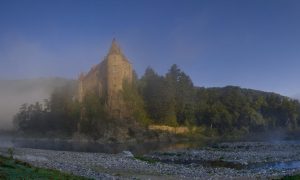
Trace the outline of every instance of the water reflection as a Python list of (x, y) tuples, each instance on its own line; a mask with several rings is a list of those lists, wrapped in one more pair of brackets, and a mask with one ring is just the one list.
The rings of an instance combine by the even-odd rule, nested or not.
[(288, 162), (279, 162), (271, 163), (267, 164), (267, 168), (271, 169), (280, 170), (295, 169), (299, 169), (300, 167), (300, 161), (290, 161)]
[(136, 155), (140, 155), (156, 151), (165, 151), (177, 149), (184, 149), (188, 148), (193, 145), (189, 143), (176, 143), (158, 142), (136, 143), (132, 143), (122, 144), (118, 143), (108, 144), (104, 144), (96, 142), (87, 142), (75, 141), (48, 139), (13, 139), (9, 145), (13, 145), (13, 147), (28, 148), (41, 149), (56, 150), (65, 151), (88, 152), (114, 153), (113, 154), (121, 152), (125, 150), (129, 150)]

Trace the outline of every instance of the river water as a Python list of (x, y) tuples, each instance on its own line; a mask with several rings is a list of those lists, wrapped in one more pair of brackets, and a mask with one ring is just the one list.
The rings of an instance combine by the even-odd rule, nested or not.
[(41, 138), (43, 139), (31, 138), (15, 138), (7, 136), (0, 136), (0, 147), (7, 147), (28, 148), (39, 149), (54, 150), (65, 151), (88, 152), (93, 152), (110, 153), (114, 154), (119, 153), (126, 150), (131, 152), (136, 155), (140, 155), (157, 151), (165, 151), (177, 149), (183, 149), (187, 148), (192, 147), (192, 143), (180, 142), (182, 143), (160, 142), (156, 142), (134, 143), (100, 143), (92, 141), (77, 141), (71, 140), (53, 139), (49, 139)]
[[(185, 142), (179, 143), (165, 143), (158, 142), (136, 143), (119, 144), (115, 143), (111, 144), (103, 144), (96, 142), (83, 142), (70, 140), (52, 139), (44, 139), (22, 138), (15, 138), (8, 136), (0, 136), (0, 147), (7, 147), (26, 148), (41, 149), (54, 150), (65, 151), (88, 152), (93, 152), (110, 153), (114, 154), (119, 153), (125, 150), (131, 151), (135, 155), (141, 155), (157, 151), (161, 151), (161, 152), (173, 150), (186, 149), (193, 148), (198, 148), (206, 146), (210, 143), (206, 142), (198, 143)], [(300, 169), (300, 161), (296, 161), (278, 162), (270, 162), (254, 164), (250, 164), (246, 166), (232, 166), (232, 163), (228, 162), (224, 162), (220, 163), (219, 161), (215, 163), (204, 163), (204, 165), (208, 165), (214, 167), (224, 167), (236, 169), (255, 169), (259, 170), (264, 169), (272, 169), (282, 171), (280, 170), (296, 169)], [(279, 141), (275, 142), (271, 142), (275, 144), (278, 143), (280, 144), (283, 143), (287, 145), (292, 144), (300, 144), (300, 141)]]

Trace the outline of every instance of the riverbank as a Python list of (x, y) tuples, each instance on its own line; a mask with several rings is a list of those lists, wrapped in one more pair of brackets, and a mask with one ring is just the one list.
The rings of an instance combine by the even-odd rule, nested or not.
[(34, 167), (29, 164), (28, 163), (17, 160), (15, 160), (10, 157), (6, 157), (0, 156), (0, 179), (62, 179), (83, 180), (88, 180), (88, 178), (81, 177), (70, 174), (64, 173), (56, 170), (40, 168)]
[[(206, 179), (255, 178), (276, 178), (288, 175), (300, 174), (300, 143), (291, 141), (273, 142), (272, 143), (260, 142), (249, 142), (221, 143), (210, 147), (206, 147), (198, 149), (182, 150), (176, 150), (165, 152), (158, 152), (136, 157), (129, 152), (124, 152), (117, 154), (94, 153), (76, 152), (43, 150), (24, 148), (15, 148), (13, 152), (14, 158), (24, 161), (39, 167), (54, 169), (75, 174), (81, 176), (97, 179), (105, 178), (106, 179), (130, 179), (134, 178), (145, 179)], [(0, 148), (0, 154), (8, 156), (8, 148)]]

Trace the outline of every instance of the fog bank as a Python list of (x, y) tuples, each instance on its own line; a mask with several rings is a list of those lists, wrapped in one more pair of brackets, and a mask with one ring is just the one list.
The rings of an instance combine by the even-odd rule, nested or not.
[(64, 85), (68, 82), (73, 81), (61, 78), (39, 78), (37, 79), (11, 80), (0, 80), (0, 129), (11, 129), (13, 126), (12, 121), (13, 117), (18, 111), (20, 106), (25, 103), (33, 103), (37, 101), (42, 101), (50, 96), (50, 95), (55, 88), (60, 87)]

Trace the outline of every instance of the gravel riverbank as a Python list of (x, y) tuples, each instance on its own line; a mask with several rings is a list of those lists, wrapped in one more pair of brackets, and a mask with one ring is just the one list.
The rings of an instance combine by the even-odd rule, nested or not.
[[(190, 150), (178, 150), (149, 154), (136, 158), (129, 152), (125, 152), (117, 154), (92, 153), (61, 151), (43, 150), (24, 148), (14, 148), (14, 158), (27, 162), (36, 166), (55, 169), (72, 173), (78, 175), (98, 179), (194, 179), (234, 179), (247, 178), (251, 179), (260, 178), (271, 178), (298, 173), (300, 173), (300, 142), (283, 141), (274, 143), (254, 142), (223, 143), (210, 147)], [(0, 154), (8, 156), (8, 148), (0, 148)]]

